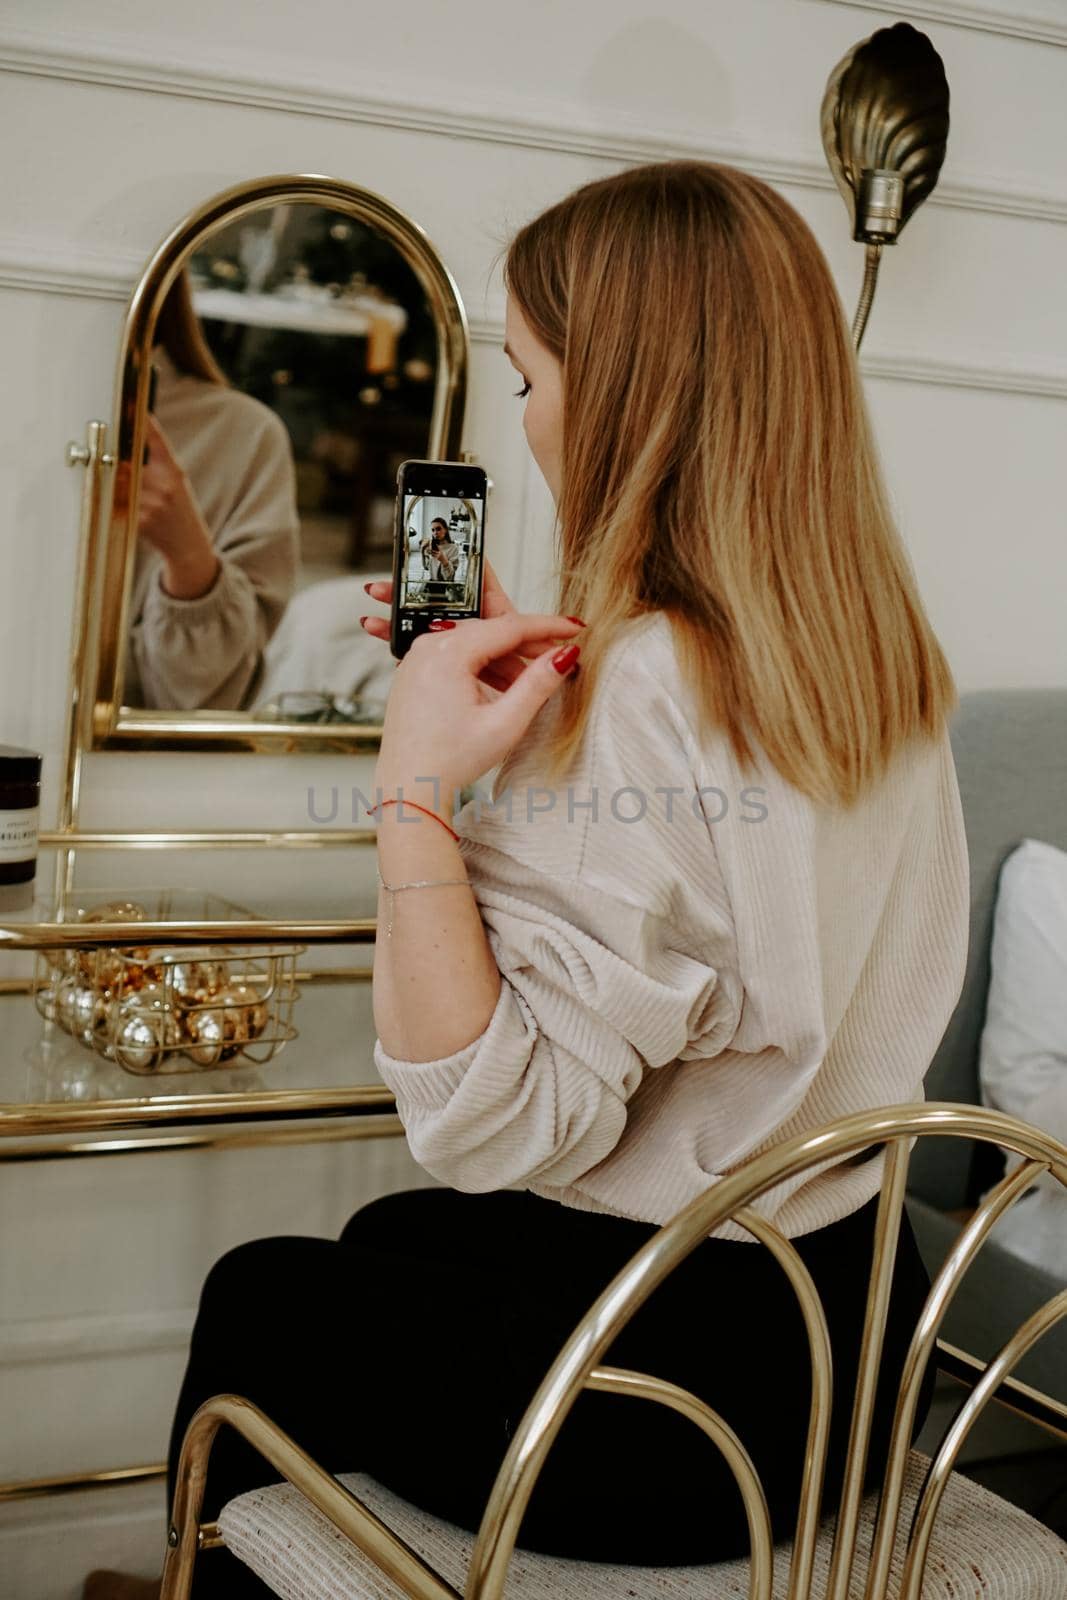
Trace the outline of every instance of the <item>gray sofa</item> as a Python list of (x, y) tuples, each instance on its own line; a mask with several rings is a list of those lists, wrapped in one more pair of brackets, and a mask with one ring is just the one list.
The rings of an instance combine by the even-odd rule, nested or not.
[[(963, 991), (926, 1079), (927, 1099), (979, 1103), (978, 1054), (988, 988), (993, 915), (999, 871), (1005, 858), (1023, 838), (1033, 837), (1067, 850), (1067, 689), (977, 691), (961, 697), (951, 731), (969, 844), (972, 906), (969, 959)], [(1032, 1311), (1064, 1285), (991, 1243), (984, 1247), (960, 1289), (942, 1330), (945, 1339), (987, 1359)], [(971, 1206), (1003, 1169), (997, 1154), (964, 1141), (924, 1139), (917, 1143), (911, 1160), (909, 1213), (929, 1269), (938, 1267), (960, 1226), (945, 1213)], [(1060, 1324), (1033, 1348), (1017, 1369), (1017, 1376), (1067, 1403), (1067, 1324)]]

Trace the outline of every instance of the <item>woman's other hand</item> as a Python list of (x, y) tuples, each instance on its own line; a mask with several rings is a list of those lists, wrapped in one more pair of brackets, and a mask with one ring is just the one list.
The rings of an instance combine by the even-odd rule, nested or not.
[(148, 458), (141, 471), (138, 507), (138, 534), (157, 550), (163, 558), (163, 588), (174, 598), (197, 599), (212, 588), (221, 565), (188, 479), (157, 419), (150, 412), (147, 418)]
[[(416, 796), (415, 784), (434, 782), (440, 796), (454, 794), (500, 762), (523, 735), (539, 709), (557, 691), (578, 658), (570, 643), (583, 625), (557, 614), (525, 614), (510, 609), (491, 618), (471, 618), (417, 637), (396, 670), (389, 693), (374, 783), (386, 795), (395, 795), (401, 787), (410, 799)], [(499, 695), (485, 681), (501, 661), (521, 661), (521, 668)]]

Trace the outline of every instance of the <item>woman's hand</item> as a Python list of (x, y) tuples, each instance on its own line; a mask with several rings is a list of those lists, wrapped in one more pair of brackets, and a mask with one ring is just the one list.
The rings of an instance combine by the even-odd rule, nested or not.
[[(414, 783), (435, 783), (434, 806), (449, 806), (449, 797), (499, 763), (520, 739), (539, 709), (557, 691), (577, 660), (577, 649), (557, 667), (552, 658), (562, 653), (552, 647), (565, 640), (565, 649), (583, 625), (559, 614), (523, 614), (512, 610), (490, 618), (471, 618), (417, 637), (396, 670), (389, 693), (375, 777), (384, 797), (396, 796), (400, 787), (410, 800), (417, 798)], [(523, 654), (535, 656), (523, 665), (504, 692), (497, 695), (485, 686), (484, 673), (501, 660), (521, 660)]]
[(163, 584), (165, 591), (176, 598), (193, 599), (205, 594), (214, 584), (221, 565), (188, 479), (155, 416), (149, 412), (147, 419), (149, 456), (141, 471), (138, 507), (138, 533), (162, 555), (164, 563)]
[[(484, 560), (481, 621), (508, 615), (517, 615), (516, 608), (498, 580), (489, 562)], [(511, 653), (488, 664), (479, 674), (480, 681), (495, 689), (504, 690), (522, 674), (528, 664), (521, 654)], [(393, 579), (372, 580), (364, 585), (365, 590), (372, 598), (390, 606), (392, 601)], [(364, 631), (388, 643), (390, 636), (390, 620), (372, 615), (361, 619)], [(526, 656), (535, 656), (550, 648), (550, 644), (532, 644), (523, 651)]]

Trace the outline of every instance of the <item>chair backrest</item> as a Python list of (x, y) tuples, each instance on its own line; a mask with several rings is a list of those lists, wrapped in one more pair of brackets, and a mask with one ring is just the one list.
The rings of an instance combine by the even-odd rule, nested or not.
[[(743, 1498), (750, 1531), (750, 1600), (769, 1600), (773, 1575), (773, 1540), (765, 1495), (743, 1441), (699, 1397), (648, 1374), (599, 1366), (600, 1359), (643, 1302), (712, 1230), (729, 1217), (774, 1254), (796, 1293), (808, 1335), (812, 1367), (812, 1392), (808, 1438), (790, 1575), (789, 1600), (810, 1600), (832, 1401), (831, 1353), (826, 1319), (810, 1274), (790, 1241), (759, 1213), (758, 1200), (776, 1184), (809, 1169), (884, 1145), (884, 1166), (853, 1412), (825, 1600), (846, 1600), (852, 1572), (885, 1324), (910, 1153), (928, 1137), (989, 1142), (1024, 1158), (986, 1198), (962, 1231), (934, 1280), (904, 1363), (867, 1576), (866, 1600), (883, 1600), (898, 1530), (903, 1484), (923, 1375), (936, 1343), (938, 1328), (956, 1287), (998, 1218), (1047, 1170), (1067, 1189), (1067, 1147), (1017, 1119), (982, 1108), (932, 1102), (861, 1113), (784, 1143), (749, 1160), (692, 1202), (645, 1243), (600, 1295), (564, 1346), (527, 1408), (495, 1481), (471, 1558), (465, 1600), (500, 1600), (515, 1539), (541, 1467), (577, 1395), (586, 1387), (658, 1400), (692, 1419), (725, 1454)], [(1032, 1313), (986, 1369), (946, 1434), (929, 1471), (909, 1532), (900, 1600), (919, 1600), (932, 1526), (954, 1463), (970, 1428), (1004, 1378), (1045, 1331), (1067, 1316), (1066, 1288)]]
[[(1067, 850), (1067, 688), (983, 690), (962, 695), (952, 723), (951, 735), (968, 841), (971, 881), (970, 947), (962, 993), (925, 1080), (928, 1096), (941, 1100), (979, 1103), (978, 1055), (990, 973), (990, 947), (998, 876), (1004, 859), (1024, 838), (1033, 837)], [(973, 1148), (962, 1140), (946, 1145), (924, 1140), (911, 1161), (911, 1191), (941, 1209), (960, 1207), (974, 1200), (989, 1174), (972, 1175)]]

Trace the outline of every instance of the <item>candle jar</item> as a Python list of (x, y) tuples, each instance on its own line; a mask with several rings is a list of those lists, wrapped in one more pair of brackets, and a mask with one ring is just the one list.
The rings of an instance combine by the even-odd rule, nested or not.
[(0, 744), (0, 911), (24, 909), (32, 905), (35, 891), (42, 756), (31, 750)]

